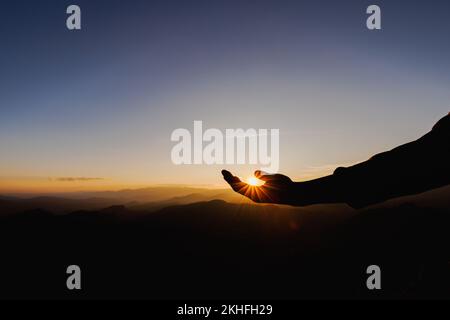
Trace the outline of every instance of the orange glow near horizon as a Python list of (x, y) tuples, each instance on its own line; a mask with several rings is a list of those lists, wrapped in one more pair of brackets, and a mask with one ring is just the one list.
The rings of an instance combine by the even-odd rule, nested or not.
[[(151, 172), (155, 174), (145, 176), (142, 174), (137, 175), (132, 172), (127, 172), (128, 176), (124, 173), (114, 176), (108, 176), (102, 173), (97, 175), (78, 173), (73, 174), (69, 173), (65, 176), (56, 174), (43, 175), (39, 173), (35, 175), (13, 175), (9, 176), (0, 174), (0, 195), (17, 194), (35, 194), (85, 192), (108, 191), (116, 191), (126, 189), (137, 189), (155, 187), (167, 187), (180, 186), (197, 188), (216, 189), (229, 189), (229, 185), (224, 181), (220, 172), (220, 168), (204, 166), (206, 167), (183, 168), (179, 167), (166, 171), (162, 169)], [(256, 189), (260, 186), (264, 185), (265, 182), (248, 173), (250, 171), (254, 171), (254, 168), (238, 170), (233, 167), (232, 172), (241, 178), (241, 180)], [(290, 175), (293, 180), (307, 180), (319, 177), (329, 173), (316, 170), (313, 175), (306, 171), (304, 175)], [(149, 172), (148, 168), (136, 171)]]
[(55, 193), (93, 191), (113, 191), (128, 188), (138, 188), (144, 185), (129, 185), (107, 180), (89, 181), (59, 181), (50, 179), (38, 178), (23, 178), (19, 179), (9, 178), (2, 178), (0, 181), (0, 194), (27, 193)]
[(0, 177), (0, 195), (17, 194), (32, 194), (65, 193), (90, 192), (113, 191), (118, 191), (127, 189), (132, 190), (156, 187), (186, 187), (212, 189), (225, 189), (229, 187), (224, 181), (220, 184), (215, 185), (211, 184), (191, 184), (169, 183), (150, 183), (127, 181), (122, 181), (109, 179), (99, 180), (85, 180), (76, 181), (68, 179), (58, 179), (27, 177), (12, 178)]

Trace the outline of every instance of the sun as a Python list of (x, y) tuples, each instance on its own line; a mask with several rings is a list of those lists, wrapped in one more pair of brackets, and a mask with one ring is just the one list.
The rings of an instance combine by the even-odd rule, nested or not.
[(255, 177), (251, 176), (253, 177), (248, 177), (246, 180), (247, 184), (251, 185), (252, 186), (260, 186), (264, 184), (264, 182), (260, 180)]

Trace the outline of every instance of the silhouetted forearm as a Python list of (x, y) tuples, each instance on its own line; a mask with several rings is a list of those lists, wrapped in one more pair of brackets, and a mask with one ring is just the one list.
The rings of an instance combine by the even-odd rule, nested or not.
[(310, 181), (296, 183), (292, 195), (291, 205), (306, 205), (320, 203), (333, 203), (344, 202), (356, 208), (384, 201), (393, 198), (408, 195), (415, 194), (450, 184), (450, 116), (446, 116), (437, 123), (432, 131), (416, 141), (398, 147), (390, 151), (379, 154), (366, 161), (347, 168), (338, 168), (333, 175)]

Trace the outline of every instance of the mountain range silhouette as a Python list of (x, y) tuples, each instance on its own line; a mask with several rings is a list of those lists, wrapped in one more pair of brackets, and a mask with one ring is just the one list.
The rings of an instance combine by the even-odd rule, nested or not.
[[(80, 209), (69, 212), (51, 212), (52, 198), (40, 199), (30, 201), (48, 207), (31, 209), (1, 216), (0, 239), (4, 245), (0, 270), (4, 276), (0, 290), (0, 298), (148, 298), (153, 299), (228, 298), (411, 298), (450, 297), (450, 242), (448, 230), (450, 223), (449, 188), (443, 188), (430, 193), (361, 210), (355, 210), (345, 205), (328, 205), (299, 208), (286, 206), (231, 203), (221, 200), (195, 202), (202, 194), (194, 194), (193, 203), (169, 204), (170, 200), (162, 200), (164, 206), (147, 207), (136, 204), (114, 204), (101, 209)], [(83, 269), (83, 290), (79, 293), (68, 292), (65, 287), (65, 267), (76, 262)], [(383, 271), (383, 291), (370, 293), (365, 286), (365, 267), (374, 263), (380, 265)], [(17, 204), (24, 200), (2, 198), (1, 206), (11, 202)], [(69, 208), (61, 205), (64, 200), (59, 199), (53, 208)], [(80, 201), (80, 205), (85, 205), (86, 201), (70, 199), (69, 203)], [(190, 196), (181, 196), (183, 203)], [(102, 202), (94, 200), (93, 207)]]
[[(346, 168), (338, 168), (333, 175), (304, 183), (295, 183), (283, 175), (258, 175), (267, 182), (260, 187), (276, 197), (253, 197), (242, 189), (250, 187), (227, 171), (223, 172), (224, 177), (234, 190), (258, 202), (272, 202), (296, 205), (254, 204), (230, 190), (177, 187), (162, 187), (106, 192), (64, 194), (65, 198), (54, 195), (24, 198), (12, 196), (0, 196), (0, 242), (2, 246), (2, 260), (0, 264), (0, 298), (65, 298), (69, 299), (98, 298), (198, 299), (319, 298), (450, 298), (450, 191), (449, 154), (450, 115), (438, 122), (430, 133), (415, 141), (375, 156), (365, 162)], [(83, 290), (78, 292), (67, 291), (65, 284), (67, 267), (73, 264), (80, 266), (83, 274)], [(382, 290), (371, 291), (366, 288), (366, 268), (374, 263), (382, 269)]]

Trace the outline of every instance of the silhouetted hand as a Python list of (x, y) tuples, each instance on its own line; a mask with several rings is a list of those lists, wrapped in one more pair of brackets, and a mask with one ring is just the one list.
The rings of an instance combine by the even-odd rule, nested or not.
[[(266, 174), (259, 171), (255, 171), (255, 177), (265, 182), (263, 186), (253, 186), (243, 182), (237, 177), (225, 170), (222, 171), (224, 178), (231, 186), (233, 190), (259, 203), (268, 203), (287, 204), (297, 206), (331, 203), (346, 203), (355, 208), (360, 208), (402, 196), (411, 195), (450, 185), (450, 150), (448, 143), (450, 139), (450, 113), (436, 124), (431, 131), (417, 140), (376, 155), (365, 161), (346, 168), (338, 168), (333, 174), (308, 181), (294, 182), (288, 177), (280, 174)], [(427, 170), (417, 170), (417, 168), (427, 168)]]
[(294, 193), (296, 183), (292, 181), (289, 177), (279, 174), (267, 174), (259, 170), (254, 173), (255, 177), (265, 182), (262, 186), (253, 186), (241, 181), (238, 177), (234, 176), (227, 170), (222, 170), (223, 178), (229, 183), (233, 190), (245, 196), (255, 202), (260, 203), (292, 204), (292, 198)]

